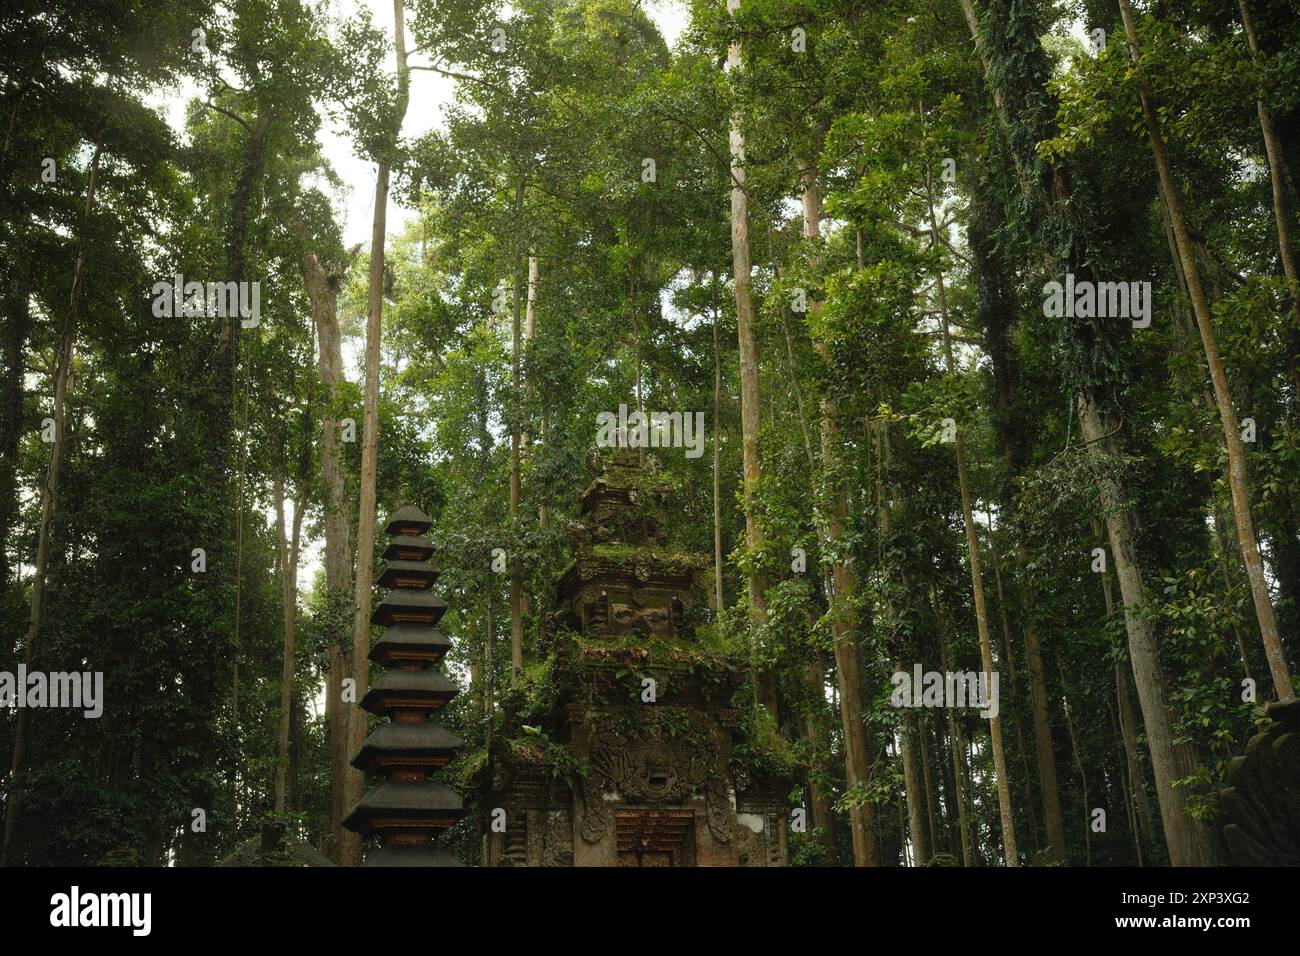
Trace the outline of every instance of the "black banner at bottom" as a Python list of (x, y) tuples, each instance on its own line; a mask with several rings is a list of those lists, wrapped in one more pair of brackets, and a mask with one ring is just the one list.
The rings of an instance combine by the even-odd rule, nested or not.
[(127, 945), (148, 941), (214, 944), (283, 938), (295, 944), (380, 945), (406, 939), (436, 941), (431, 932), (501, 943), (513, 938), (532, 941), (572, 933), (583, 949), (633, 941), (711, 942), (775, 944), (775, 934), (812, 932), (821, 940), (867, 932), (874, 943), (891, 940), (925, 946), (937, 931), (958, 933), (968, 923), (971, 944), (989, 945), (991, 930), (1008, 942), (1043, 928), (1064, 939), (1153, 935), (1181, 939), (1192, 932), (1218, 941), (1258, 930), (1284, 938), (1298, 927), (1294, 887), (1289, 871), (1253, 869), (811, 869), (300, 869), (49, 869), (0, 870), (0, 909), (7, 944), (50, 933), (85, 943)]

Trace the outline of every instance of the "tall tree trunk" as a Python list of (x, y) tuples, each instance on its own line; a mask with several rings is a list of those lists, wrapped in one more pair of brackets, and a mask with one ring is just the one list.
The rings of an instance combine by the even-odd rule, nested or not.
[[(1165, 837), (1172, 866), (1211, 865), (1216, 857), (1209, 828), (1192, 817), (1188, 809), (1185, 790), (1173, 782), (1191, 774), (1199, 762), (1194, 748), (1189, 744), (1175, 744), (1167, 684), (1159, 658), (1148, 598), (1134, 551), (1135, 535), (1127, 501), (1117, 480), (1107, 469), (1097, 476), (1098, 488), (1105, 516), (1114, 567), (1124, 605), (1130, 655), (1148, 741)], [(1114, 453), (1110, 434), (1096, 406), (1080, 395), (1078, 401), (1079, 419), (1086, 443), (1108, 455)]]
[[(978, 538), (974, 520), (972, 499), (965, 450), (963, 428), (957, 427), (955, 438), (959, 485), (982, 664), (988, 687), (992, 688), (993, 665), (987, 608), (985, 603)], [(1002, 737), (1000, 716), (989, 717), (993, 761), (1001, 822), (1005, 865), (1011, 867), (1020, 866), (1014, 827), (1014, 814)], [(949, 328), (949, 316), (943, 271), (936, 268), (935, 276), (947, 373), (951, 377), (956, 375)], [(927, 209), (933, 243), (937, 246), (940, 234), (934, 204), (931, 173), (927, 168), (926, 175)]]
[(282, 670), (276, 768), (274, 783), (274, 813), (281, 817), (286, 811), (286, 798), (295, 668), (294, 663), (297, 599), (297, 571), (299, 558), (302, 521), (308, 498), (309, 473), (300, 474), (297, 500), (295, 501), (291, 535), (287, 535), (284, 511), (285, 491), (283, 475), (277, 471), (274, 480), (274, 492), (276, 497), (277, 537), (283, 618)]
[[(234, 608), (231, 661), (231, 733), (233, 745), (237, 752), (241, 745), (240, 662), (242, 651), (242, 582), (247, 454), (248, 409), (249, 389), (245, 380), (243, 416), (236, 462), (234, 510), (235, 514)], [(231, 761), (228, 772), (228, 789), (231, 801), (231, 818), (237, 830), (240, 812), (240, 762)], [(182, 842), (182, 846), (188, 843), (187, 839)]]
[(1148, 839), (1159, 842), (1146, 785), (1146, 781), (1138, 757), (1137, 733), (1139, 705), (1129, 665), (1125, 660), (1116, 664), (1118, 707), (1121, 725), (1121, 732), (1125, 740), (1126, 758), (1131, 760), (1129, 767), (1130, 785), (1134, 797), (1138, 821)]
[[(1133, 842), (1137, 867), (1145, 866), (1142, 842), (1143, 837), (1135, 809), (1136, 798), (1132, 788), (1134, 781), (1131, 767), (1126, 764), (1120, 767), (1119, 778), (1127, 822)], [(1121, 728), (1116, 723), (1115, 712), (1108, 700), (1107, 709), (1112, 727), (1113, 736), (1119, 741), (1121, 746), (1127, 750)], [(1118, 667), (1116, 673), (1118, 679)]]
[[(525, 355), (532, 347), (536, 330), (536, 319), (539, 288), (539, 262), (535, 248), (530, 248), (527, 260), (527, 284), (523, 331), (523, 336)], [(532, 375), (524, 374), (524, 402), (526, 408), (531, 408), (535, 387)], [(522, 433), (522, 439), (525, 453), (529, 452), (532, 442), (532, 432), (526, 417)]]
[[(355, 697), (358, 706), (368, 689), (370, 632), (377, 497), (376, 493), (379, 386), (387, 205), (390, 179), (390, 155), (379, 157), (375, 195), (368, 286), (368, 308), (365, 362), (366, 374), (363, 411), (363, 434), (358, 521), (352, 654)], [(404, 0), (394, 0), (394, 42), (397, 66), (398, 100), (392, 139), (395, 144), (406, 110), (409, 93), (409, 77), (404, 35)], [(355, 711), (349, 722), (349, 752), (355, 754), (365, 742), (367, 723), (364, 714)], [(344, 838), (341, 865), (359, 866), (363, 860), (360, 836), (349, 832)], [(350, 767), (347, 775), (346, 802), (349, 807), (359, 804), (364, 792), (364, 777), (360, 771)]]
[[(824, 702), (825, 667), (819, 656), (805, 664), (804, 673), (808, 697), (800, 715), (800, 737), (811, 753), (817, 753), (816, 749), (823, 740), (816, 718), (816, 711)], [(833, 846), (833, 808), (830, 794), (816, 782), (814, 772), (810, 772), (806, 780), (812, 827), (820, 833), (822, 843), (829, 852)], [(824, 773), (826, 769), (818, 759), (815, 765), (810, 765), (810, 771)]]
[[(1026, 467), (1022, 425), (1014, 403), (1014, 391), (1018, 376), (1018, 360), (1009, 330), (1016, 305), (1012, 291), (1013, 279), (1003, 250), (996, 243), (994, 233), (1001, 218), (997, 197), (988, 186), (986, 176), (979, 179), (968, 232), (973, 265), (981, 289), (978, 304), (986, 351), (991, 361), (994, 381), (993, 398), (994, 408), (993, 423), (998, 435), (1007, 477), (998, 490), (1002, 516), (1015, 515), (1016, 503), (1012, 479), (1022, 475)], [(1022, 613), (1021, 630), (1024, 637), (1040, 803), (1048, 847), (1039, 851), (1047, 862), (1064, 859), (1064, 827), (1055, 762), (1045, 671), (1034, 610), (1036, 600), (1033, 581), (1027, 570), (1020, 575), (1016, 587)], [(1017, 539), (1012, 542), (1018, 566), (1026, 570), (1030, 564), (1024, 543)], [(1005, 613), (1006, 604), (999, 583), (999, 602)]]
[(725, 607), (723, 572), (723, 549), (721, 483), (721, 440), (720, 411), (722, 384), (721, 354), (719, 332), (720, 311), (716, 298), (717, 277), (715, 272), (712, 276), (712, 288), (714, 296), (712, 329), (714, 360), (713, 423), (713, 471), (712, 475), (714, 568), (714, 601), (716, 613), (721, 614)]
[[(743, 472), (747, 550), (757, 556), (764, 548), (764, 532), (759, 521), (757, 496), (760, 479), (759, 435), (761, 424), (758, 347), (751, 284), (752, 261), (750, 252), (748, 199), (745, 162), (745, 143), (739, 110), (733, 110), (730, 119), (729, 137), (731, 188), (730, 225), (739, 345)], [(747, 576), (748, 609), (752, 640), (758, 640), (766, 626), (766, 572), (760, 568)], [(765, 667), (758, 676), (757, 699), (779, 723), (779, 710), (775, 672)], [(741, 66), (739, 41), (728, 45), (728, 68), (738, 72)], [(727, 0), (727, 12), (734, 16), (741, 6), (741, 0)]]
[[(924, 866), (933, 851), (933, 842), (928, 840), (922, 802), (924, 798), (916, 759), (914, 742), (916, 718), (910, 711), (903, 711), (897, 731), (904, 772), (903, 777), (913, 855), (913, 866)], [(891, 463), (891, 449), (888, 430), (888, 418), (882, 417), (869, 425), (875, 451), (875, 477), (878, 533), (880, 542), (886, 539), (891, 530), (892, 510), (889, 497), (885, 491), (885, 477)], [(884, 598), (885, 610), (891, 628), (897, 620), (895, 608), (890, 599)], [(908, 670), (898, 647), (895, 651), (894, 664), (895, 673)], [(904, 591), (907, 591), (907, 577), (903, 575), (900, 582)], [(882, 573), (888, 575), (891, 569), (882, 566)]]
[[(1225, 588), (1232, 589), (1236, 572), (1245, 570), (1239, 563), (1240, 549), (1234, 549), (1218, 499), (1218, 494), (1212, 494), (1209, 510)], [(1190, 356), (1194, 353), (1194, 364), (1202, 374), (1208, 370), (1204, 352), (1199, 346), (1199, 336), (1195, 321), (1183, 303), (1175, 302), (1174, 313)], [(1160, 205), (1164, 231), (1171, 256), (1171, 260), (1180, 289), (1190, 302), (1190, 292), (1179, 255), (1169, 209), (1162, 195)], [(1241, 658), (1244, 676), (1250, 679), (1251, 671), (1249, 656), (1243, 635), (1234, 620), (1232, 627)], [(1202, 379), (1199, 384), (1202, 401), (1209, 412), (1217, 411), (1212, 390)], [(1225, 471), (1225, 476), (1231, 481), (1231, 465)], [(1206, 441), (1213, 442), (1212, 434), (1207, 432)]]
[[(858, 620), (853, 602), (857, 578), (843, 540), (847, 532), (847, 495), (841, 483), (839, 416), (838, 403), (827, 388), (820, 402), (820, 438), (825, 495), (829, 499), (825, 534), (832, 564), (831, 576), (833, 589), (828, 597), (837, 674), (839, 683), (845, 750), (846, 779), (850, 788), (867, 785), (870, 775), (860, 676)], [(855, 866), (877, 866), (879, 853), (874, 837), (873, 804), (864, 803), (849, 810)], [(815, 164), (807, 163), (803, 170), (803, 230), (815, 264), (822, 208)], [(830, 355), (825, 341), (814, 339), (814, 347), (822, 361), (829, 365)], [(821, 303), (810, 298), (809, 307), (814, 314), (820, 311)]]
[[(964, 784), (963, 755), (965, 747), (959, 724), (955, 718), (955, 708), (946, 708), (954, 786), (953, 794), (958, 810), (959, 831), (963, 866), (968, 867), (973, 865), (972, 855), (973, 851), (972, 828), (968, 810), (966, 789)], [(947, 635), (941, 632), (939, 638), (941, 665), (945, 672), (951, 672), (947, 647)], [(938, 614), (939, 604), (937, 595), (931, 585), (931, 598)]]
[[(1256, 109), (1261, 129), (1270, 175), (1274, 213), (1281, 261), (1290, 292), (1294, 325), (1289, 338), (1294, 349), (1300, 329), (1300, 271), (1297, 267), (1295, 250), (1291, 237), (1284, 182), (1285, 157), (1282, 143), (1276, 132), (1272, 116), (1262, 97), (1256, 99)], [(1237, 0), (1244, 30), (1253, 61), (1258, 64), (1261, 58), (1260, 48), (1249, 6), (1248, 0)]]
[(282, 639), (282, 662), (277, 738), (277, 756), (274, 774), (273, 793), (273, 812), (277, 817), (284, 814), (287, 773), (287, 756), (290, 726), (289, 708), (292, 697), (293, 657), (291, 611), (288, 601), (290, 591), (289, 576), (289, 547), (284, 510), (284, 481), (281, 464), (277, 469), (272, 480), (276, 517), (276, 572), (279, 577), (281, 595), (283, 628)]
[[(1138, 821), (1151, 833), (1149, 804), (1146, 798), (1143, 778), (1141, 773), (1136, 731), (1135, 709), (1132, 705), (1132, 691), (1128, 663), (1118, 659), (1115, 664), (1115, 683), (1119, 714), (1120, 734), (1125, 754), (1128, 780), (1132, 795), (1132, 806), (1136, 808)], [(1109, 569), (1100, 575), (1107, 622), (1114, 616), (1114, 601)], [(1092, 521), (1094, 537), (1100, 538), (1101, 530), (1099, 521)], [(1139, 840), (1138, 851), (1140, 857), (1141, 849)]]
[[(530, 247), (528, 262), (528, 279), (524, 326), (525, 355), (531, 351), (536, 334), (537, 315), (540, 292), (540, 258), (536, 255), (536, 247)], [(525, 407), (531, 410), (536, 389), (532, 375), (525, 370)], [(530, 412), (524, 423), (523, 442), (525, 455), (531, 455), (532, 438)], [(538, 525), (543, 530), (549, 526), (549, 508), (543, 499), (538, 505)], [(544, 442), (547, 429), (546, 407), (543, 400), (539, 434)], [(525, 609), (528, 595), (524, 594)]]
[(925, 802), (926, 820), (928, 828), (928, 848), (931, 855), (941, 852), (937, 819), (938, 815), (936, 807), (937, 791), (937, 782), (932, 779), (929, 755), (929, 731), (926, 725), (926, 718), (919, 716), (914, 725), (917, 731), (916, 738), (919, 745)]
[(322, 408), (321, 471), (325, 488), (324, 521), (327, 606), (330, 622), (339, 621), (327, 638), (328, 669), (325, 706), (330, 748), (330, 787), (329, 842), (326, 853), (337, 862), (344, 835), (341, 821), (346, 812), (344, 786), (348, 768), (348, 737), (351, 712), (342, 702), (342, 679), (352, 673), (351, 646), (343, 616), (353, 602), (350, 518), (339, 429), (333, 410), (339, 384), (343, 379), (340, 329), (338, 325), (337, 300), (351, 257), (325, 270), (313, 252), (305, 257), (305, 278), (319, 342), (319, 373), (326, 397)]
[(904, 780), (910, 839), (912, 843), (914, 866), (924, 866), (930, 857), (923, 803), (924, 797), (922, 789), (914, 740), (914, 720), (911, 714), (904, 714), (899, 730), (900, 746), (904, 772)]
[[(1087, 382), (1075, 382), (1075, 400), (1087, 451), (1097, 470), (1097, 480), (1123, 603), (1134, 676), (1137, 682), (1171, 862), (1175, 865), (1203, 865), (1214, 861), (1214, 851), (1209, 830), (1189, 815), (1184, 791), (1173, 786), (1173, 780), (1189, 775), (1196, 762), (1194, 747), (1175, 744), (1167, 685), (1158, 657), (1147, 596), (1136, 556), (1133, 520), (1127, 504), (1130, 497), (1110, 464), (1115, 453), (1114, 424)], [(1022, 93), (1033, 99), (1045, 90), (1050, 70), (1030, 10), (999, 0), (984, 23), (999, 33), (987, 49), (971, 0), (962, 0), (993, 94), (999, 122), (1009, 135), (1022, 188), (1038, 198), (1040, 227), (1057, 236), (1069, 235), (1072, 246), (1052, 260), (1091, 282), (1091, 260), (1086, 231), (1073, 204), (1070, 178), (1061, 166), (1045, 165), (1040, 178), (1029, 174), (1039, 163), (1034, 145), (1051, 132), (1042, 126), (1053, 111), (1020, 110)], [(1088, 349), (1088, 342), (1072, 341), (1071, 348)], [(1008, 90), (1019, 98), (1009, 103)]]
[(1075, 733), (1067, 697), (1062, 696), (1062, 713), (1064, 717), (1071, 748), (1080, 777), (1084, 812), (1083, 826), (1085, 838), (1085, 865), (1091, 867), (1091, 810), (1087, 778), (1079, 751), (1077, 737)]
[[(490, 571), (479, 583), (478, 591), (484, 601), (483, 676), (483, 692), (482, 696), (485, 746), (491, 762), (492, 754), (494, 702), (496, 672), (495, 667), (495, 627), (493, 601), (498, 588)], [(476, 414), (478, 434), (478, 479), (481, 486), (485, 486), (491, 469), (491, 452), (493, 440), (489, 427), (488, 384), (485, 371), (479, 368), (476, 373)], [(484, 319), (484, 333), (493, 336), (491, 319)]]
[(301, 779), (302, 769), (303, 733), (302, 720), (303, 703), (301, 697), (295, 694), (291, 701), (290, 711), (291, 717), (291, 732), (289, 753), (289, 776), (287, 788), (287, 805), (290, 812), (301, 811), (303, 807)]
[[(83, 288), (87, 245), (86, 234), (93, 209), (100, 161), (102, 156), (104, 130), (102, 126), (96, 136), (95, 148), (88, 171), (83, 213), (68, 309), (61, 336), (59, 357), (55, 371), (53, 402), (53, 439), (51, 443), (46, 479), (41, 489), (41, 514), (33, 579), (29, 623), (24, 644), (23, 660), (26, 667), (31, 668), (44, 619), (44, 607), (52, 527), (58, 505), (59, 477), (66, 438), (66, 402), (71, 383), (76, 350), (77, 312)], [(6, 786), (7, 798), (3, 838), (0, 848), (0, 866), (7, 865), (14, 831), (27, 739), (28, 708), (20, 708), (17, 714), (10, 776)]]
[(1118, 0), (1130, 47), (1131, 58), (1138, 72), (1140, 99), (1159, 180), (1159, 184), (1173, 228), (1180, 260), (1200, 332), (1223, 428), (1228, 459), (1234, 521), (1272, 679), (1280, 700), (1291, 700), (1295, 695), (1256, 538), (1248, 488), (1244, 447), (1219, 348), (1183, 208), (1181, 196), (1174, 182), (1150, 86), (1141, 70), (1141, 55), (1130, 2)]
[[(1010, 623), (1001, 569), (1001, 561), (994, 531), (992, 512), (986, 512), (990, 554), (992, 558), (1002, 637), (1002, 658), (1009, 671), (1010, 684), (1016, 695), (1020, 693), (1012, 647)], [(1031, 779), (1020, 717), (1017, 708), (1007, 707), (1011, 714), (1016, 743), (1016, 747), (1026, 784)], [(1037, 824), (1032, 812), (1032, 802), (1030, 802), (1030, 827), (1036, 850), (1039, 846)]]
[(1031, 613), (1027, 613), (1022, 629), (1025, 639), (1034, 729), (1036, 758), (1046, 833), (1049, 845), (1046, 860), (1064, 860), (1065, 848), (1064, 823), (1055, 763), (1055, 751), (1048, 708), (1047, 682), (1037, 627)]
[[(515, 245), (512, 284), (512, 393), (516, 414), (512, 416), (509, 488), (509, 504), (512, 533), (518, 535), (521, 471), (521, 430), (519, 420), (521, 405), (521, 309), (522, 253), (516, 238)], [(511, 661), (511, 684), (515, 684), (521, 680), (523, 672), (523, 605), (524, 601), (521, 563), (512, 554), (510, 565)], [(522, 175), (516, 184), (515, 209), (517, 229), (522, 229), (522, 212), (525, 184)]]
[[(821, 661), (819, 651), (809, 648), (813, 658), (806, 665), (809, 688), (811, 696), (802, 716), (801, 729), (802, 739), (811, 748), (815, 748), (820, 736), (813, 711), (824, 699), (825, 664)], [(816, 466), (797, 369), (793, 344), (788, 321), (783, 310), (782, 319), (787, 349), (791, 385), (796, 398), (796, 409), (804, 445), (810, 483), (816, 481)], [(833, 807), (829, 796), (810, 779), (808, 785), (815, 827), (821, 828), (824, 844), (828, 852), (833, 851)], [(829, 603), (834, 590), (831, 573), (827, 564), (821, 561), (824, 589)], [(818, 518), (815, 524), (818, 541), (823, 554), (827, 553), (825, 523)], [(715, 509), (720, 521), (720, 493), (715, 493)], [(809, 633), (811, 634), (815, 623), (809, 611)], [(720, 537), (717, 543), (720, 569), (721, 544)], [(720, 366), (716, 383), (720, 391)], [(769, 226), (769, 252), (771, 248), (771, 230)], [(715, 353), (717, 331), (715, 323)]]
[[(254, 190), (264, 171), (266, 146), (271, 126), (271, 114), (263, 108), (251, 125), (245, 125), (247, 135), (234, 190), (224, 239), (225, 251), (225, 281), (240, 283), (246, 281), (247, 269), (245, 248)], [(239, 358), (239, 338), (242, 317), (236, 308), (232, 314), (223, 317), (215, 365), (217, 413), (210, 422), (210, 469), (217, 478), (220, 490), (225, 490), (229, 475), (231, 439), (234, 427), (236, 374)], [(233, 584), (239, 588), (238, 578)]]
[(4, 376), (0, 391), (0, 592), (9, 584), (10, 568), (7, 546), (11, 529), (18, 515), (17, 469), (25, 390), (25, 369), (24, 350), (30, 319), (28, 280), (26, 273), (15, 268), (5, 284), (4, 320)]

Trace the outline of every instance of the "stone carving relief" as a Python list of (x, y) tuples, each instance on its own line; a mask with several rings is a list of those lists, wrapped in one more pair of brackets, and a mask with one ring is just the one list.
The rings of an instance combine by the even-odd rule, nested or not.
[(714, 837), (723, 844), (731, 840), (732, 818), (725, 780), (716, 765), (716, 759), (708, 733), (699, 730), (671, 739), (658, 724), (654, 724), (641, 736), (633, 737), (611, 727), (602, 727), (593, 738), (588, 771), (581, 788), (585, 811), (581, 836), (592, 844), (602, 839), (613, 817), (612, 806), (604, 800), (604, 793), (617, 792), (624, 800), (635, 803), (677, 803), (697, 793), (704, 793), (708, 826)]
[(567, 813), (562, 810), (551, 810), (546, 813), (543, 835), (543, 841), (541, 865), (546, 867), (561, 866), (572, 866), (574, 861), (572, 831)]

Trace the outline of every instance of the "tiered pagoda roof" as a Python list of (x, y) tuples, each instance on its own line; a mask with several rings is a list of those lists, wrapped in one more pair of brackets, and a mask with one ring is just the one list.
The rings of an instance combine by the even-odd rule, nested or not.
[(436, 628), (448, 605), (430, 591), (440, 573), (428, 562), (435, 548), (425, 535), (432, 523), (420, 510), (408, 505), (398, 510), (385, 529), (391, 540), (384, 554), (386, 563), (378, 582), (391, 589), (372, 614), (371, 623), (386, 627), (383, 637), (372, 646), (368, 657), (388, 671), (372, 684), (360, 704), (363, 709), (386, 720), (367, 738), (351, 764), (371, 776), (381, 777), (344, 821), (345, 827), (366, 837), (379, 836), (382, 846), (366, 856), (364, 866), (460, 866), (448, 852), (434, 845), (434, 838), (465, 815), (462, 800), (453, 789), (429, 779), (430, 772), (446, 765), (465, 742), (429, 719), (459, 693), (455, 685), (436, 668), (451, 644)]

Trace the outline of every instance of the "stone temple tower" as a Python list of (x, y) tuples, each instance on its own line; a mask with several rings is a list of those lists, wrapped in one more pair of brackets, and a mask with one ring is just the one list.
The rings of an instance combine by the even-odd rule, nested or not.
[(745, 657), (697, 628), (707, 620), (705, 559), (672, 549), (660, 518), (671, 503), (671, 486), (653, 468), (640, 466), (635, 450), (616, 449), (612, 461), (593, 451), (587, 463), (593, 479), (581, 496), (579, 520), (570, 527), (574, 559), (559, 577), (543, 644), (545, 662), (531, 669), (522, 686), (503, 697), (504, 717), (476, 781), (484, 831), (484, 865), (579, 866), (778, 866), (787, 863), (789, 773), (763, 749), (745, 716), (752, 694), (742, 689)]
[(425, 534), (433, 523), (418, 509), (408, 505), (399, 509), (385, 529), (391, 540), (384, 554), (386, 563), (378, 583), (391, 589), (372, 614), (371, 623), (386, 627), (383, 635), (371, 648), (369, 658), (388, 671), (370, 686), (360, 707), (384, 719), (351, 760), (353, 766), (381, 781), (370, 789), (342, 825), (366, 838), (378, 836), (381, 845), (366, 856), (363, 866), (459, 866), (459, 862), (432, 841), (464, 815), (461, 797), (453, 790), (428, 778), (431, 771), (444, 766), (463, 745), (463, 740), (428, 719), (457, 695), (457, 687), (437, 669), (451, 642), (435, 628), (448, 606), (430, 590), (440, 573), (428, 562), (435, 548)]

